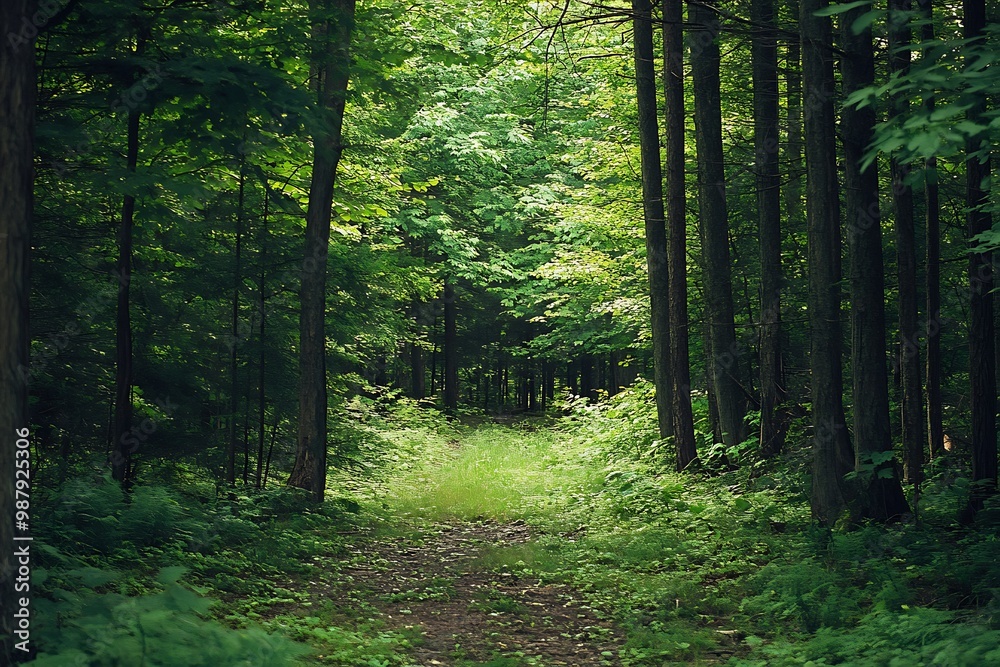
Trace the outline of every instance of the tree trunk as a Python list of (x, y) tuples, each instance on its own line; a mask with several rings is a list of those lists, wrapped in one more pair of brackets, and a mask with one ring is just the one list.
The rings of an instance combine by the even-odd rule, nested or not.
[[(905, 164), (893, 158), (891, 164), (898, 275), (898, 310), (900, 345), (900, 363), (902, 394), (902, 430), (904, 479), (915, 486), (920, 484), (923, 459), (923, 416), (920, 368), (917, 280), (917, 259), (913, 193), (907, 182), (911, 169)], [(889, 0), (889, 58), (892, 72), (904, 77), (909, 69), (911, 35), (907, 22), (911, 7), (910, 0)], [(905, 118), (909, 112), (909, 103), (905, 97), (900, 96), (893, 100), (892, 115), (897, 118)]]
[(410, 349), (411, 383), (411, 397), (417, 400), (424, 399), (426, 392), (426, 372), (424, 351), (420, 346), (418, 341), (422, 332), (423, 326), (420, 321), (419, 304), (415, 302), (414, 306), (415, 320), (416, 324), (415, 339), (411, 344)]
[(761, 403), (760, 449), (763, 456), (774, 456), (782, 450), (782, 434), (777, 422), (777, 406), (782, 400), (780, 322), (782, 270), (781, 265), (780, 180), (778, 164), (779, 133), (778, 128), (779, 109), (777, 43), (774, 25), (775, 16), (773, 0), (753, 0), (752, 9), (753, 34), (752, 53), (754, 104), (754, 134), (758, 224), (761, 273), (760, 296), (760, 388)]
[[(985, 497), (996, 490), (997, 476), (997, 437), (996, 414), (997, 404), (994, 308), (993, 293), (994, 277), (989, 253), (971, 253), (969, 263), (971, 291), (969, 338), (972, 424), (972, 480), (975, 484), (966, 519), (971, 518), (982, 506)], [(976, 138), (967, 144), (967, 215), (968, 233), (970, 237), (992, 229), (991, 214), (981, 208), (988, 205), (989, 193), (983, 182), (990, 177), (990, 156), (978, 154), (990, 148), (983, 140)], [(985, 5), (983, 0), (964, 0), (964, 38), (981, 40), (986, 23)], [(980, 97), (966, 114), (970, 121), (985, 124), (989, 122), (984, 116), (986, 109), (986, 97)]]
[(804, 134), (806, 155), (809, 288), (808, 302), (810, 342), (812, 412), (814, 435), (811, 504), (814, 518), (829, 525), (837, 521), (847, 506), (842, 477), (853, 468), (853, 456), (846, 426), (842, 401), (841, 334), (840, 247), (838, 185), (836, 162), (834, 103), (835, 90), (831, 40), (832, 31), (830, 18), (814, 16), (816, 12), (827, 6), (827, 0), (802, 0), (800, 4), (800, 27), (802, 43), (804, 103)]
[(633, 44), (638, 116), (638, 128), (640, 147), (646, 257), (650, 295), (651, 329), (654, 365), (654, 384), (656, 388), (656, 405), (660, 436), (666, 438), (672, 436), (670, 351), (670, 324), (668, 306), (669, 284), (666, 257), (666, 236), (664, 215), (660, 144), (657, 116), (657, 97), (653, 47), (653, 36), (650, 1), (646, 0), (633, 0)]
[(314, 90), (327, 122), (314, 136), (314, 157), (306, 219), (305, 258), (302, 270), (299, 361), (299, 420), (296, 459), (288, 484), (311, 491), (313, 501), (323, 501), (326, 483), (327, 421), (326, 347), (325, 340), (326, 271), (334, 182), (343, 148), (341, 138), (349, 75), (350, 43), (354, 20), (355, 0), (311, 0)]
[(235, 226), (234, 275), (231, 311), (230, 373), (231, 386), (230, 397), (230, 413), (226, 468), (226, 481), (232, 488), (235, 484), (236, 420), (239, 387), (238, 376), (238, 355), (240, 324), (240, 290), (242, 278), (242, 241), (244, 221), (245, 189), (245, 156), (241, 155), (240, 164), (236, 222)]
[[(127, 489), (132, 482), (132, 455), (138, 447), (139, 441), (136, 435), (131, 433), (133, 410), (132, 397), (133, 375), (133, 350), (130, 311), (130, 289), (132, 254), (132, 238), (135, 198), (131, 193), (123, 197), (122, 213), (119, 231), (119, 252), (117, 264), (118, 288), (116, 322), (116, 380), (112, 462), (112, 477)], [(135, 107), (128, 112), (127, 129), (127, 169), (131, 174), (136, 171), (138, 153), (140, 113)]]
[[(4, 441), (0, 451), (0, 573), (0, 663), (11, 664), (10, 655), (29, 655), (14, 649), (15, 614), (18, 608), (14, 588), (16, 568), (14, 552), (16, 535), (13, 520), (15, 513), (15, 451), (29, 451), (30, 434), (28, 428), (29, 337), (28, 329), (29, 261), (33, 207), (33, 146), (36, 90), (34, 37), (30, 37), (15, 45), (10, 39), (23, 29), (25, 17), (34, 15), (36, 4), (33, 0), (12, 0), (0, 4), (0, 33), (5, 41), (4, 63), (0, 70), (0, 176), (0, 202), (4, 203), (0, 223), (0, 335), (0, 428)], [(17, 446), (18, 439), (27, 446)]]
[(720, 88), (720, 52), (717, 40), (720, 28), (718, 17), (712, 9), (698, 2), (690, 2), (689, 7), (689, 21), (692, 26), (691, 41), (691, 67), (694, 90), (694, 112), (698, 161), (698, 191), (705, 271), (703, 276), (707, 300), (707, 313), (712, 350), (709, 360), (724, 441), (727, 446), (735, 446), (744, 440), (746, 404), (740, 382), (740, 349), (736, 341), (729, 242), (722, 133)]
[(669, 360), (671, 395), (671, 409), (677, 469), (683, 471), (697, 456), (691, 400), (687, 274), (687, 241), (685, 159), (685, 106), (684, 91), (683, 0), (664, 0), (664, 69), (666, 152), (666, 209), (668, 296), (668, 320), (671, 324)]
[[(851, 362), (853, 382), (853, 415), (856, 450), (855, 469), (860, 472), (863, 466), (875, 463), (875, 468), (862, 477), (867, 487), (859, 508), (860, 516), (878, 521), (885, 521), (899, 516), (908, 510), (902, 489), (896, 476), (891, 437), (886, 359), (884, 264), (876, 162), (862, 170), (865, 151), (871, 142), (876, 118), (874, 106), (861, 109), (848, 105), (843, 108), (841, 121), (845, 159), (845, 204), (848, 214), (848, 237), (850, 252), (851, 318)], [(856, 33), (852, 25), (866, 10), (863, 6), (846, 11), (841, 17), (842, 77), (845, 96), (874, 83), (874, 58), (871, 28)], [(880, 455), (890, 453), (887, 461)]]
[(258, 367), (258, 410), (259, 414), (257, 460), (255, 479), (255, 489), (262, 489), (263, 456), (264, 457), (266, 421), (266, 378), (265, 374), (266, 362), (266, 299), (265, 301), (267, 247), (269, 242), (268, 231), (269, 205), (269, 190), (266, 178), (263, 185), (264, 195), (260, 245), (261, 253), (259, 263), (260, 272), (258, 286), (259, 311), (260, 321)]
[(456, 313), (456, 300), (454, 286), (450, 279), (446, 278), (444, 284), (444, 322), (445, 326), (444, 343), (444, 362), (445, 366), (444, 379), (444, 403), (446, 410), (452, 413), (457, 410), (459, 393), (458, 382), (457, 318)]

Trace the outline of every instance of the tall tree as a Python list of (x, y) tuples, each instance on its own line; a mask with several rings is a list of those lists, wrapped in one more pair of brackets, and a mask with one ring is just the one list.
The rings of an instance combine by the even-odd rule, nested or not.
[[(924, 163), (925, 249), (926, 320), (926, 383), (928, 454), (932, 459), (943, 451), (942, 382), (941, 344), (940, 235), (940, 211), (937, 161), (935, 157), (929, 157)], [(917, 0), (921, 19), (921, 40), (928, 43), (934, 39), (932, 0)], [(924, 105), (930, 110), (934, 108), (934, 97), (929, 95)]]
[(732, 447), (744, 440), (746, 403), (740, 380), (740, 367), (734, 316), (722, 131), (720, 80), (719, 18), (713, 9), (700, 2), (690, 2), (688, 6), (691, 29), (691, 67), (694, 92), (694, 111), (698, 168), (698, 195), (703, 251), (703, 265), (709, 338), (711, 349), (709, 354), (710, 376), (714, 385), (724, 442)]
[(234, 268), (231, 310), (230, 383), (230, 397), (226, 468), (226, 481), (231, 486), (235, 486), (235, 455), (237, 444), (236, 414), (238, 410), (239, 381), (238, 372), (238, 338), (240, 331), (240, 296), (242, 280), (242, 253), (245, 204), (246, 159), (245, 154), (241, 154), (239, 161), (237, 204), (235, 225)]
[(779, 106), (777, 45), (773, 0), (753, 0), (751, 7), (752, 32), (752, 64), (754, 108), (755, 171), (761, 279), (760, 288), (760, 412), (761, 416), (760, 446), (763, 456), (776, 455), (782, 449), (782, 435), (778, 427), (776, 410), (784, 395), (781, 376), (782, 367), (780, 329), (782, 270), (781, 264), (780, 181), (778, 158), (779, 136), (778, 120)]
[(853, 467), (853, 455), (846, 426), (842, 400), (843, 384), (841, 361), (840, 219), (836, 157), (834, 100), (835, 88), (832, 52), (832, 34), (831, 19), (815, 14), (827, 6), (827, 0), (801, 0), (800, 5), (800, 26), (804, 99), (804, 139), (806, 155), (806, 208), (808, 235), (809, 292), (808, 297), (813, 435), (813, 470), (811, 500), (813, 517), (822, 522), (832, 525), (848, 506), (842, 479)]
[(666, 205), (668, 296), (668, 319), (671, 324), (669, 365), (671, 378), (672, 415), (678, 470), (686, 468), (697, 456), (691, 399), (687, 270), (687, 240), (685, 158), (685, 104), (684, 89), (683, 0), (663, 0), (664, 27), (663, 32), (666, 150)]
[[(850, 254), (851, 318), (851, 365), (853, 384), (853, 418), (856, 449), (855, 468), (860, 471), (863, 465), (874, 465), (866, 479), (867, 491), (862, 498), (860, 511), (864, 517), (883, 521), (900, 515), (908, 509), (899, 481), (895, 474), (890, 425), (886, 358), (884, 265), (876, 162), (864, 165), (865, 152), (871, 141), (876, 119), (874, 107), (845, 105), (842, 112), (842, 131), (845, 160), (845, 196)], [(849, 9), (841, 17), (842, 78), (845, 96), (873, 84), (875, 71), (871, 28), (856, 29), (855, 25), (866, 11), (866, 5)]]
[[(917, 280), (917, 255), (913, 190), (909, 183), (910, 166), (892, 157), (891, 167), (898, 278), (898, 319), (899, 323), (902, 427), (904, 478), (909, 484), (920, 485), (923, 459), (923, 417), (920, 369)], [(889, 61), (892, 72), (904, 77), (909, 69), (911, 36), (909, 26), (910, 0), (889, 0)], [(892, 116), (905, 117), (909, 110), (909, 103), (905, 95), (895, 95), (892, 104)]]
[(309, 6), (312, 28), (312, 58), (311, 77), (321, 118), (314, 132), (314, 152), (305, 231), (305, 259), (302, 270), (299, 358), (299, 420), (296, 459), (289, 481), (290, 485), (310, 490), (315, 501), (323, 501), (326, 482), (327, 423), (326, 332), (325, 328), (327, 259), (332, 211), (333, 192), (337, 169), (344, 148), (341, 140), (350, 68), (350, 47), (355, 15), (356, 0), (311, 0)]
[(33, 0), (13, 0), (0, 4), (0, 34), (3, 38), (3, 65), (0, 69), (0, 182), (0, 200), (3, 204), (0, 220), (0, 327), (0, 434), (4, 441), (0, 449), (0, 565), (0, 662), (10, 663), (13, 646), (14, 616), (16, 611), (14, 541), (15, 491), (14, 487), (15, 443), (20, 436), (28, 437), (28, 404), (29, 342), (28, 325), (29, 257), (33, 208), (34, 151), (33, 146), (36, 93), (34, 34), (22, 35), (28, 18), (34, 15), (37, 3)]
[(633, 39), (641, 165), (647, 270), (648, 272), (657, 415), (661, 437), (666, 438), (672, 435), (670, 351), (670, 325), (668, 305), (669, 287), (660, 146), (651, 8), (649, 0), (633, 0)]
[[(116, 325), (116, 381), (112, 455), (112, 477), (126, 487), (130, 486), (132, 475), (132, 455), (139, 441), (131, 434), (133, 413), (133, 336), (131, 318), (130, 289), (133, 254), (133, 230), (136, 199), (132, 191), (133, 185), (129, 183), (127, 193), (123, 197), (119, 230), (117, 270), (118, 287)], [(139, 108), (133, 104), (128, 110), (126, 134), (126, 171), (133, 175), (137, 169), (141, 114)], [(136, 36), (133, 57), (139, 57), (144, 53), (147, 36), (143, 27)], [(129, 86), (139, 81), (138, 66), (132, 63)]]
[[(996, 416), (997, 404), (994, 306), (993, 293), (994, 278), (990, 253), (971, 252), (969, 262), (969, 276), (971, 285), (969, 338), (972, 424), (972, 475), (974, 486), (968, 514), (973, 514), (981, 508), (985, 496), (996, 489), (997, 477), (997, 433)], [(986, 139), (974, 135), (967, 143), (967, 224), (970, 237), (990, 230), (992, 226), (991, 214), (985, 209), (990, 197), (985, 181), (990, 177), (990, 145)], [(985, 0), (963, 0), (965, 40), (982, 40), (986, 22)], [(968, 119), (985, 125), (986, 99), (977, 93), (967, 112)]]

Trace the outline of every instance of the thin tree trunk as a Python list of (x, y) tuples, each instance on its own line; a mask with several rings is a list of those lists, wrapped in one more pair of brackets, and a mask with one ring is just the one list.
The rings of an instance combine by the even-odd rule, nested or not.
[(811, 385), (813, 429), (813, 471), (811, 501), (813, 517), (827, 525), (836, 522), (847, 506), (842, 477), (853, 469), (853, 458), (842, 405), (843, 387), (841, 359), (839, 207), (834, 108), (835, 87), (832, 54), (832, 31), (830, 18), (814, 16), (816, 12), (827, 6), (827, 0), (802, 0), (800, 4), (800, 25), (802, 44), (804, 103), (804, 130), (807, 176), (807, 197), (806, 206), (808, 241)]
[(303, 264), (301, 292), (299, 382), (299, 419), (296, 459), (288, 484), (310, 490), (314, 502), (323, 501), (326, 483), (327, 423), (326, 347), (325, 342), (326, 270), (334, 181), (343, 148), (341, 138), (349, 75), (350, 43), (354, 20), (355, 0), (311, 0), (310, 8), (313, 24), (313, 80), (318, 103), (326, 117), (327, 124), (315, 135), (313, 166), (306, 220), (305, 260)]
[[(898, 310), (900, 345), (900, 363), (902, 394), (902, 431), (904, 480), (919, 487), (923, 461), (923, 414), (920, 369), (917, 280), (917, 258), (913, 192), (907, 181), (910, 173), (909, 167), (893, 158), (891, 164), (898, 275)], [(904, 77), (909, 70), (911, 34), (907, 22), (911, 7), (910, 0), (889, 0), (889, 32), (890, 64), (892, 72)], [(909, 103), (903, 95), (893, 100), (892, 115), (897, 118), (906, 118), (909, 112)]]
[(265, 301), (267, 247), (269, 242), (268, 229), (269, 207), (269, 190), (266, 178), (264, 184), (264, 196), (261, 232), (262, 232), (259, 281), (258, 286), (258, 295), (260, 311), (259, 351), (258, 364), (259, 373), (258, 378), (258, 398), (259, 428), (255, 482), (255, 489), (262, 489), (263, 460), (265, 443), (266, 417), (266, 378), (265, 374), (266, 360), (266, 299)]
[(458, 382), (457, 318), (456, 313), (456, 299), (454, 286), (450, 279), (446, 278), (444, 284), (444, 323), (445, 327), (444, 340), (444, 404), (447, 411), (453, 413), (457, 410), (459, 393)]
[(21, 639), (14, 636), (18, 596), (14, 590), (16, 567), (14, 552), (16, 543), (13, 519), (15, 515), (15, 453), (31, 445), (28, 421), (29, 340), (28, 301), (30, 288), (29, 263), (33, 209), (34, 149), (34, 133), (36, 90), (34, 37), (26, 37), (19, 45), (7, 41), (24, 29), (23, 20), (35, 13), (36, 3), (32, 0), (11, 0), (0, 4), (0, 35), (4, 36), (4, 59), (0, 75), (0, 201), (4, 203), (0, 223), (0, 319), (0, 431), (5, 439), (0, 451), (0, 571), (0, 662), (11, 665), (15, 642)]
[(633, 48), (638, 114), (638, 130), (640, 147), (646, 257), (650, 297), (651, 327), (654, 367), (655, 398), (660, 436), (665, 439), (673, 435), (671, 407), (670, 336), (670, 325), (668, 305), (669, 288), (660, 147), (658, 124), (656, 80), (654, 60), (651, 8), (649, 0), (633, 0)]
[[(969, 520), (982, 507), (985, 497), (996, 490), (997, 478), (997, 434), (996, 415), (997, 403), (994, 307), (993, 290), (994, 280), (990, 253), (970, 253), (969, 268), (971, 291), (969, 338), (972, 427), (972, 480), (975, 485), (967, 512), (963, 519)], [(976, 155), (981, 151), (990, 149), (983, 139), (976, 138), (967, 144), (967, 223), (969, 237), (991, 230), (992, 224), (991, 214), (982, 208), (989, 203), (989, 193), (983, 182), (991, 175), (990, 155)], [(967, 40), (981, 39), (986, 25), (985, 3), (981, 0), (964, 0), (964, 35)], [(985, 123), (986, 100), (983, 96), (967, 112), (968, 119), (974, 122)]]
[(414, 301), (415, 326), (416, 328), (414, 340), (411, 344), (410, 348), (411, 382), (411, 397), (418, 400), (424, 399), (426, 392), (426, 372), (424, 352), (420, 346), (418, 341), (422, 332), (422, 326), (420, 319), (419, 304)]
[[(851, 316), (851, 360), (853, 383), (853, 417), (856, 448), (855, 469), (860, 472), (863, 465), (876, 464), (866, 477), (866, 493), (859, 509), (862, 517), (884, 522), (907, 512), (908, 507), (896, 474), (891, 437), (886, 360), (884, 265), (876, 162), (862, 169), (866, 149), (871, 143), (876, 117), (874, 107), (857, 108), (847, 104), (843, 109), (841, 122), (845, 159), (845, 196), (850, 254)], [(856, 33), (852, 26), (866, 10), (861, 6), (844, 13), (841, 18), (842, 76), (845, 96), (874, 84), (874, 56), (871, 28)], [(890, 457), (885, 461), (879, 455), (887, 452)]]
[(752, 52), (754, 103), (754, 130), (757, 206), (761, 272), (760, 299), (760, 412), (761, 418), (760, 449), (763, 456), (774, 456), (782, 450), (782, 434), (777, 422), (777, 406), (782, 401), (780, 321), (782, 270), (781, 265), (780, 180), (778, 164), (779, 133), (778, 128), (779, 107), (777, 45), (774, 23), (775, 17), (773, 0), (753, 0), (751, 12), (754, 25)]
[(717, 41), (720, 28), (717, 14), (711, 8), (698, 2), (690, 2), (689, 9), (692, 78), (694, 87), (694, 112), (698, 161), (698, 190), (700, 222), (702, 229), (705, 271), (703, 275), (707, 300), (707, 313), (712, 352), (709, 358), (711, 379), (714, 385), (724, 443), (733, 447), (744, 440), (746, 403), (740, 382), (740, 356), (735, 330), (722, 133), (720, 85), (720, 49)]
[[(941, 345), (940, 336), (941, 331), (940, 252), (940, 211), (938, 178), (936, 157), (925, 160), (924, 169), (926, 279), (926, 380), (928, 455), (932, 460), (943, 451), (942, 378)], [(924, 22), (921, 28), (921, 38), (925, 43), (934, 39), (932, 0), (917, 0), (921, 17)], [(925, 103), (927, 110), (933, 110), (934, 98), (930, 97)]]
[[(130, 311), (130, 289), (132, 254), (132, 238), (135, 198), (131, 193), (123, 197), (122, 213), (119, 231), (119, 252), (117, 264), (118, 288), (116, 322), (116, 371), (115, 412), (113, 434), (112, 477), (126, 488), (131, 484), (132, 472), (132, 455), (138, 447), (138, 438), (131, 433), (133, 412), (132, 397), (133, 375), (132, 356), (133, 350)], [(140, 116), (138, 109), (134, 108), (129, 111), (127, 123), (127, 147), (126, 166), (129, 173), (134, 173), (137, 165)]]
[(234, 272), (231, 313), (230, 370), (231, 389), (230, 394), (230, 411), (226, 471), (226, 481), (231, 487), (235, 485), (235, 471), (236, 433), (236, 416), (238, 408), (238, 394), (239, 390), (238, 365), (240, 298), (240, 290), (242, 279), (242, 242), (245, 207), (245, 156), (241, 154), (235, 230)]
[(663, 0), (664, 26), (664, 69), (666, 152), (666, 209), (668, 300), (668, 320), (672, 326), (670, 336), (669, 365), (671, 389), (671, 409), (677, 470), (684, 470), (697, 456), (691, 401), (691, 383), (689, 342), (690, 326), (688, 314), (686, 190), (685, 175), (685, 110), (684, 87), (683, 0)]
[(262, 488), (266, 488), (267, 480), (269, 476), (269, 472), (274, 448), (276, 440), (276, 436), (279, 419), (277, 408), (274, 410), (274, 421), (272, 425), (270, 440), (265, 465)]

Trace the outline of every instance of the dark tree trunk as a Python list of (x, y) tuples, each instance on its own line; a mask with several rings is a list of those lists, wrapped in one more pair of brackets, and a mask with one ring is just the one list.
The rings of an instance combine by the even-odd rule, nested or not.
[(236, 422), (239, 386), (238, 377), (238, 354), (240, 327), (240, 291), (242, 279), (242, 241), (244, 221), (245, 191), (245, 156), (240, 157), (240, 166), (236, 222), (235, 226), (234, 275), (231, 311), (230, 370), (231, 389), (230, 394), (230, 411), (226, 471), (226, 481), (231, 486), (235, 486)]
[(594, 371), (593, 354), (586, 353), (579, 356), (580, 378), (580, 396), (588, 399), (592, 401), (597, 399)]
[(660, 147), (657, 113), (656, 73), (654, 60), (651, 6), (649, 0), (633, 0), (633, 38), (641, 164), (646, 257), (650, 295), (651, 326), (658, 424), (661, 438), (672, 437), (670, 350), (670, 325), (668, 305), (669, 288)]
[(326, 348), (325, 344), (326, 270), (334, 182), (343, 148), (341, 138), (349, 75), (350, 43), (354, 20), (355, 0), (311, 0), (313, 52), (313, 81), (318, 104), (325, 116), (326, 123), (314, 137), (313, 167), (306, 218), (305, 255), (302, 270), (299, 361), (299, 420), (296, 459), (288, 484), (311, 491), (314, 502), (323, 501), (326, 483), (327, 421)]
[(692, 78), (694, 87), (694, 112), (698, 161), (698, 188), (700, 224), (702, 229), (707, 315), (712, 352), (709, 358), (711, 380), (714, 384), (724, 442), (730, 447), (744, 441), (746, 402), (740, 382), (740, 353), (735, 332), (722, 133), (720, 88), (720, 50), (717, 40), (720, 28), (717, 14), (710, 7), (693, 1), (689, 6)]
[[(781, 189), (784, 202), (787, 221), (797, 229), (802, 214), (802, 183), (803, 169), (802, 106), (801, 44), (797, 39), (790, 39), (787, 44), (785, 55), (785, 66), (787, 125), (785, 159), (787, 164), (784, 184)], [(799, 13), (799, 0), (788, 0), (788, 6), (791, 16), (797, 17)]]
[(847, 506), (842, 477), (853, 469), (853, 455), (846, 426), (842, 401), (843, 387), (841, 360), (841, 293), (839, 211), (834, 108), (835, 87), (832, 54), (832, 31), (830, 18), (814, 16), (816, 12), (827, 6), (827, 0), (802, 0), (800, 4), (800, 25), (802, 44), (804, 103), (804, 131), (807, 177), (807, 206), (809, 286), (808, 307), (809, 316), (813, 434), (813, 471), (811, 501), (813, 517), (827, 525), (836, 522)]
[(760, 413), (761, 417), (760, 448), (763, 456), (773, 456), (782, 450), (782, 434), (777, 422), (777, 406), (782, 400), (780, 322), (782, 270), (781, 265), (780, 180), (778, 165), (779, 134), (778, 127), (779, 108), (777, 43), (774, 25), (775, 16), (773, 0), (753, 0), (751, 11), (754, 26), (752, 52), (754, 103), (754, 130), (757, 206), (761, 272), (760, 299)]
[[(860, 109), (848, 105), (843, 108), (841, 125), (845, 158), (845, 196), (850, 254), (851, 316), (851, 360), (853, 383), (853, 418), (856, 449), (855, 470), (861, 471), (863, 465), (871, 465), (874, 455), (892, 451), (886, 357), (884, 265), (879, 200), (877, 167), (875, 163), (862, 170), (865, 152), (872, 139), (876, 117), (873, 105)], [(845, 96), (874, 83), (874, 54), (870, 27), (857, 34), (851, 26), (866, 10), (859, 7), (845, 12), (841, 18), (842, 76)], [(888, 461), (879, 461), (870, 475), (863, 476), (867, 487), (859, 509), (861, 517), (883, 521), (899, 516), (909, 510), (896, 474), (894, 457), (890, 456)]]
[[(898, 275), (898, 310), (900, 345), (900, 363), (902, 394), (902, 432), (904, 477), (907, 482), (916, 485), (920, 485), (923, 460), (923, 416), (920, 367), (917, 279), (917, 255), (913, 192), (907, 182), (910, 170), (908, 166), (894, 159), (891, 163)], [(911, 35), (907, 22), (911, 6), (910, 0), (890, 0), (889, 31), (890, 64), (892, 72), (904, 77), (909, 69)], [(900, 96), (893, 101), (892, 112), (893, 117), (905, 118), (909, 112), (909, 104), (905, 97)]]
[(3, 213), (0, 217), (0, 314), (0, 411), (0, 428), (4, 441), (0, 451), (0, 572), (0, 663), (11, 664), (15, 652), (14, 615), (18, 608), (14, 589), (15, 557), (15, 536), (13, 518), (15, 514), (15, 451), (28, 450), (17, 445), (18, 438), (30, 441), (28, 426), (29, 335), (28, 331), (29, 261), (33, 204), (33, 146), (36, 90), (34, 36), (16, 45), (8, 40), (23, 30), (25, 17), (34, 15), (36, 4), (33, 0), (11, 0), (0, 4), (0, 33), (4, 40), (3, 65), (0, 69), (0, 176), (0, 200), (3, 204)]
[(438, 321), (436, 313), (432, 322), (431, 332), (430, 336), (432, 345), (431, 354), (430, 392), (430, 396), (435, 396), (437, 387), (436, 378), (437, 371), (438, 341), (437, 335)]
[[(133, 375), (133, 350), (130, 311), (130, 289), (135, 201), (134, 195), (128, 193), (123, 199), (118, 248), (117, 275), (118, 285), (116, 323), (116, 380), (112, 462), (112, 477), (127, 489), (132, 482), (132, 455), (137, 449), (139, 441), (136, 435), (131, 433), (133, 412), (132, 397)], [(137, 165), (139, 138), (140, 112), (135, 107), (129, 111), (127, 122), (127, 145), (126, 166), (129, 173), (134, 173)]]
[(444, 404), (447, 411), (452, 412), (457, 411), (459, 394), (458, 381), (457, 319), (456, 314), (456, 300), (453, 282), (446, 278), (444, 285), (444, 322), (445, 326), (444, 343), (444, 362), (445, 366), (444, 379)]
[(666, 150), (666, 224), (667, 230), (668, 318), (671, 323), (669, 366), (671, 389), (671, 407), (677, 470), (684, 470), (697, 456), (691, 400), (687, 274), (687, 241), (684, 120), (685, 112), (683, 64), (684, 58), (683, 31), (683, 0), (664, 0), (664, 71)]
[(269, 242), (268, 231), (269, 205), (269, 190), (266, 178), (263, 185), (264, 194), (260, 245), (261, 253), (259, 262), (260, 268), (258, 287), (258, 296), (260, 323), (259, 338), (258, 369), (258, 436), (257, 461), (255, 479), (255, 489), (262, 489), (263, 460), (265, 444), (266, 416), (266, 384), (265, 380), (266, 356), (266, 299), (265, 301), (267, 247)]
[[(969, 505), (970, 516), (982, 508), (984, 498), (996, 490), (997, 474), (997, 436), (996, 415), (997, 403), (994, 307), (993, 290), (994, 280), (990, 253), (970, 253), (969, 268), (971, 294), (969, 335), (972, 427), (972, 479), (975, 486)], [(970, 237), (990, 230), (992, 225), (991, 214), (982, 208), (989, 203), (989, 194), (983, 183), (990, 175), (990, 157), (979, 152), (990, 149), (983, 139), (976, 138), (967, 144), (967, 224)], [(963, 0), (965, 39), (981, 39), (986, 25), (985, 3), (981, 0)], [(967, 113), (969, 120), (984, 124), (989, 122), (984, 116), (986, 109), (986, 98), (981, 96)]]
[(415, 340), (411, 343), (410, 348), (411, 384), (411, 397), (417, 400), (424, 399), (426, 392), (426, 372), (424, 351), (419, 344), (419, 340), (422, 332), (422, 324), (420, 323), (419, 304), (414, 303), (414, 307), (415, 319), (416, 323)]

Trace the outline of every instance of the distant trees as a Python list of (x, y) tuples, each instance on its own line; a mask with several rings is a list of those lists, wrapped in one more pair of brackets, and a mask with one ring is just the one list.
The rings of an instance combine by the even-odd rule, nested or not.
[[(990, 254), (999, 243), (990, 216), (989, 147), (996, 141), (986, 102), (996, 76), (984, 49), (994, 32), (979, 2), (964, 6), (969, 43), (958, 44), (958, 22), (923, 23), (916, 41), (907, 0), (893, 0), (887, 14), (820, 1), (752, 0), (735, 19), (709, 3), (672, 1), (552, 8), (493, 7), (502, 13), (468, 24), (465, 5), (440, 4), (434, 16), (342, 0), (315, 0), (278, 13), (263, 5), (204, 14), (186, 2), (136, 14), (130, 3), (71, 3), (48, 38), (41, 77), (35, 187), (41, 194), (36, 238), (33, 389), (40, 448), (63, 461), (98, 454), (125, 487), (141, 479), (143, 452), (196, 452), (226, 485), (266, 485), (270, 462), (322, 500), (328, 447), (357, 403), (405, 394), (449, 410), (545, 410), (561, 392), (597, 401), (644, 375), (656, 381), (657, 438), (671, 443), (679, 470), (701, 457), (742, 465), (747, 455), (793, 453), (811, 433), (815, 518), (892, 519), (908, 509), (894, 460), (900, 450), (907, 483), (919, 483), (925, 457), (941, 454), (945, 414), (980, 490), (991, 490), (996, 473), (995, 302)], [(620, 38), (604, 21), (632, 23), (634, 80), (621, 78)], [(960, 276), (952, 256), (972, 240), (983, 241)], [(891, 41), (886, 59), (872, 46), (882, 33)], [(943, 355), (969, 339), (969, 358)], [(922, 449), (924, 373), (928, 452)], [(841, 334), (850, 309), (850, 358)], [(662, 80), (658, 74), (657, 31), (662, 30)], [(687, 211), (687, 186), (698, 192), (697, 206)], [(514, 50), (511, 29), (531, 37)], [(872, 97), (886, 98), (882, 124)], [(308, 34), (309, 48), (282, 36)], [(930, 17), (930, 0), (919, 1), (919, 16)]]

